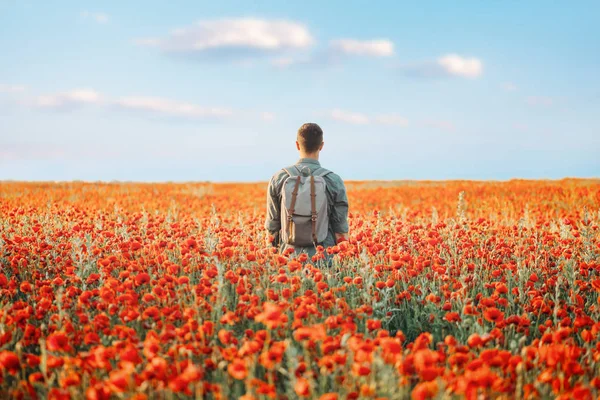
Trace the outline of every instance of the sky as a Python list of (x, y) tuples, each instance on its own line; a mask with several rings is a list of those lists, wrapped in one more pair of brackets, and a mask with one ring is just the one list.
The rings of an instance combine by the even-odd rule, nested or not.
[(60, 1), (0, 0), (0, 180), (173, 181), (267, 181), (278, 169), (297, 162), (296, 131), (303, 122), (316, 122), (323, 128), (325, 145), (320, 158), (322, 165), (348, 180), (439, 179), (482, 179), (600, 177), (600, 1), (555, 2), (541, 1), (411, 1), (176, 1)]

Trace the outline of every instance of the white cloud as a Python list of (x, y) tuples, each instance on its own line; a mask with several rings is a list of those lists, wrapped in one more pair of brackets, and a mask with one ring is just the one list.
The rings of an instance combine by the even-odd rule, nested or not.
[(453, 132), (456, 128), (453, 122), (446, 120), (427, 120), (422, 122), (422, 124), (427, 127), (434, 128), (439, 130), (443, 130)]
[(166, 116), (192, 118), (223, 118), (233, 116), (233, 111), (224, 108), (204, 107), (190, 103), (176, 101), (168, 99), (156, 97), (149, 97), (133, 96), (131, 97), (124, 97), (117, 100), (114, 103), (117, 107), (128, 110), (143, 111)]
[(510, 82), (506, 82), (502, 84), (502, 89), (508, 92), (513, 92), (518, 90), (518, 88), (514, 83)]
[(92, 89), (76, 89), (66, 93), (67, 98), (71, 101), (83, 103), (94, 103), (99, 102), (100, 96), (97, 92)]
[(21, 93), (25, 91), (27, 87), (20, 85), (19, 85), (0, 84), (0, 93), (8, 93), (12, 94), (17, 93)]
[(464, 57), (454, 54), (448, 54), (437, 59), (423, 62), (402, 65), (398, 68), (409, 76), (419, 78), (432, 78), (451, 77), (453, 76), (472, 79), (477, 78), (483, 74), (483, 63), (480, 59), (473, 57)]
[(469, 78), (478, 78), (483, 72), (483, 62), (477, 58), (471, 57), (472, 58), (467, 58), (454, 54), (449, 54), (438, 59), (437, 62), (449, 75), (452, 75)]
[(69, 91), (56, 94), (46, 95), (41, 95), (34, 98), (33, 105), (43, 108), (63, 108), (81, 105), (98, 103), (101, 101), (101, 97), (99, 93), (92, 89), (76, 89)]
[(287, 67), (297, 62), (294, 58), (290, 57), (280, 57), (273, 59), (271, 62), (274, 66), (279, 67)]
[(151, 46), (158, 46), (164, 51), (171, 53), (180, 53), (200, 55), (210, 54), (226, 57), (248, 57), (253, 55), (281, 53), (290, 50), (307, 49), (313, 44), (313, 39), (308, 30), (304, 25), (292, 21), (280, 20), (268, 20), (253, 18), (240, 18), (236, 19), (201, 20), (191, 26), (174, 30), (167, 38), (144, 38), (133, 41), (138, 45)]
[(274, 67), (284, 68), (292, 66), (301, 66), (324, 67), (339, 64), (351, 57), (388, 57), (394, 54), (394, 46), (392, 42), (386, 39), (365, 40), (345, 39), (330, 40), (328, 47), (309, 54), (305, 52), (303, 53), (290, 55), (289, 52), (281, 54), (277, 57), (271, 59), (270, 62)]
[(91, 19), (98, 23), (103, 24), (107, 23), (109, 21), (109, 17), (107, 14), (100, 12), (96, 12), (84, 11), (80, 13), (81, 17), (85, 19)]
[(406, 127), (409, 123), (408, 119), (400, 115), (394, 113), (384, 114), (378, 114), (374, 116), (370, 116), (362, 113), (347, 111), (339, 109), (334, 109), (328, 113), (328, 116), (334, 120), (351, 124), (359, 125), (370, 124), (374, 124), (398, 127)]
[(65, 151), (59, 146), (47, 143), (42, 144), (40, 143), (3, 143), (0, 147), (0, 163), (3, 161), (28, 160), (53, 159), (59, 159), (64, 157)]
[(407, 118), (401, 116), (397, 114), (381, 114), (376, 116), (375, 117), (375, 122), (382, 125), (387, 125), (399, 127), (407, 127), (409, 123)]
[(261, 115), (261, 119), (264, 121), (270, 122), (275, 120), (276, 116), (274, 113), (270, 112), (262, 112)]
[(359, 113), (345, 111), (338, 109), (334, 109), (329, 114), (331, 118), (335, 120), (352, 124), (365, 124), (369, 123), (369, 119), (366, 115)]
[(548, 107), (553, 105), (554, 103), (554, 99), (550, 97), (546, 96), (530, 96), (526, 98), (527, 105), (528, 104), (532, 106), (541, 106)]
[(394, 55), (394, 45), (390, 40), (384, 39), (367, 40), (343, 39), (339, 39), (330, 41), (330, 48), (338, 53), (357, 56), (367, 56), (384, 57)]
[[(101, 95), (98, 91), (90, 88), (80, 88), (67, 91), (49, 94), (29, 94), (25, 93), (21, 96), (15, 96), (11, 103), (27, 108), (61, 112), (74, 110), (80, 107), (86, 106), (98, 108), (103, 108), (107, 111), (121, 110), (144, 113), (148, 115), (152, 115), (188, 119), (205, 120), (224, 119), (234, 117), (244, 120), (255, 120), (259, 119), (268, 122), (275, 121), (276, 115), (271, 112), (246, 111), (242, 110), (233, 110), (228, 108), (203, 106), (192, 103), (159, 97), (147, 96), (124, 96), (116, 98)], [(21, 87), (0, 84), (0, 91), (22, 91)]]

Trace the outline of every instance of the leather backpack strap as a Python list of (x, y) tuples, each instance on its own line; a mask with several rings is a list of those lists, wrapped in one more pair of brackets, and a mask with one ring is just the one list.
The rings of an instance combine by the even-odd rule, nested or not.
[(290, 208), (288, 212), (288, 228), (289, 232), (293, 232), (293, 217), (292, 217), (295, 211), (295, 206), (297, 198), (298, 191), (301, 179), (301, 177), (297, 176), (295, 185), (294, 190), (293, 190), (291, 199)]
[(312, 236), (313, 242), (316, 246), (317, 243), (316, 226), (317, 219), (316, 204), (316, 197), (315, 184), (314, 175), (310, 175), (310, 186), (311, 194), (310, 192), (311, 200), (311, 214)]

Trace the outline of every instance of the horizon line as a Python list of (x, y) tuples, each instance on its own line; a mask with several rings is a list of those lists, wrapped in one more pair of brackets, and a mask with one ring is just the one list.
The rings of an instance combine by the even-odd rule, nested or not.
[[(53, 183), (57, 184), (68, 183), (85, 183), (90, 184), (94, 183), (105, 184), (267, 184), (269, 180), (261, 180), (235, 181), (221, 180), (217, 181), (209, 180), (159, 180), (155, 181), (149, 180), (83, 180), (79, 179), (67, 180), (28, 180), (0, 179), (0, 184), (9, 183), (7, 184), (24, 183), (30, 184)], [(532, 181), (544, 182), (575, 181), (600, 181), (600, 176), (588, 177), (574, 177), (567, 176), (559, 178), (529, 178), (513, 177), (505, 179), (496, 179), (492, 178), (488, 179), (459, 178), (443, 179), (412, 179), (408, 178), (402, 179), (345, 179), (343, 183), (354, 183), (375, 182), (388, 183), (411, 182), (490, 182)]]

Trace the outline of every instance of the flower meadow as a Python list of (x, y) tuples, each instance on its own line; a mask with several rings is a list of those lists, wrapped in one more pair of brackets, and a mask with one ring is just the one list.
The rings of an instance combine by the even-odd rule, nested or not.
[(501, 182), (348, 182), (350, 239), (309, 257), (281, 254), (265, 246), (264, 213), (266, 184), (17, 183), (0, 182), (0, 398), (99, 399), (460, 399), (600, 398), (600, 182), (596, 180), (518, 181)]

